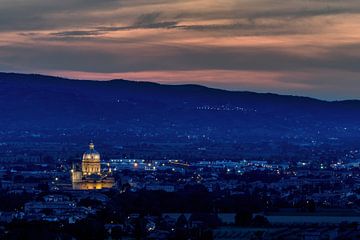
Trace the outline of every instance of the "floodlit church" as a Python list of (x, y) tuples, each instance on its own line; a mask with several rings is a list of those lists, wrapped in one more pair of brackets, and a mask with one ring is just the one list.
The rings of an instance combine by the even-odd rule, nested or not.
[(93, 143), (91, 142), (89, 145), (89, 150), (84, 153), (82, 159), (81, 166), (72, 165), (71, 173), (72, 187), (76, 190), (89, 190), (98, 189), (111, 188), (115, 185), (115, 181), (111, 174), (111, 168), (106, 172), (101, 171), (101, 163), (100, 154), (96, 151)]

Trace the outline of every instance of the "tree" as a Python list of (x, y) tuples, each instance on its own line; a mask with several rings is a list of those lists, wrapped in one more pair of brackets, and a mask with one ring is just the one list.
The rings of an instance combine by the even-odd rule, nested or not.
[(253, 218), (252, 222), (252, 226), (257, 227), (266, 227), (270, 226), (270, 223), (266, 217), (261, 215), (257, 215)]
[(235, 224), (239, 226), (249, 226), (251, 225), (252, 217), (252, 213), (248, 210), (240, 210), (240, 211), (236, 213), (235, 218)]

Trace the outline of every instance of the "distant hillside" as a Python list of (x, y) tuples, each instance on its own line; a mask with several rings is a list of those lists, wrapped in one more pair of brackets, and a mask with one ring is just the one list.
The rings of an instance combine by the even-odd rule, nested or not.
[(360, 136), (359, 128), (360, 112), (360, 101), (349, 101), (329, 102), (303, 97), (287, 96), (272, 94), (262, 94), (250, 92), (236, 92), (214, 89), (196, 85), (164, 85), (152, 83), (121, 80), (103, 81), (80, 81), (40, 75), (31, 75), (7, 73), (0, 73), (0, 126), (3, 133), (11, 131), (13, 134), (27, 132), (36, 133), (45, 136), (63, 135), (76, 133), (80, 135), (110, 136), (114, 137), (126, 134), (131, 138), (150, 138), (154, 140), (162, 140), (185, 137), (192, 138), (204, 138), (216, 141), (220, 140), (229, 141), (235, 140), (254, 139), (313, 138), (356, 137)]

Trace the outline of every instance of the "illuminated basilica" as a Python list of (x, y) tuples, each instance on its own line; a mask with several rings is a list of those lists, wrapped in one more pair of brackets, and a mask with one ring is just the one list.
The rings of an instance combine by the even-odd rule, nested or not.
[(112, 188), (115, 184), (114, 178), (111, 175), (111, 168), (109, 168), (107, 172), (101, 172), (101, 163), (100, 154), (96, 151), (93, 143), (91, 142), (89, 145), (89, 150), (84, 153), (82, 158), (81, 167), (74, 165), (71, 171), (71, 175), (72, 185), (73, 189), (78, 190), (86, 190), (97, 189)]

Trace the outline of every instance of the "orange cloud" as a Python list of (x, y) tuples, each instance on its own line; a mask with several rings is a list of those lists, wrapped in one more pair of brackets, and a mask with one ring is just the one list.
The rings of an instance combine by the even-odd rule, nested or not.
[(359, 85), (354, 81), (360, 77), (360, 71), (357, 66), (360, 59), (360, 6), (357, 0), (331, 1), (294, 1), (262, 0), (255, 1), (241, 0), (171, 0), (79, 1), (72, 0), (53, 3), (43, 0), (13, 1), (5, 0), (0, 9), (0, 71), (12, 70), (30, 72), (40, 72), (85, 79), (103, 79), (122, 78), (171, 83), (199, 83), (229, 89), (241, 89), (296, 93), (310, 95), (328, 96), (339, 91), (345, 96), (357, 96), (351, 91)]

